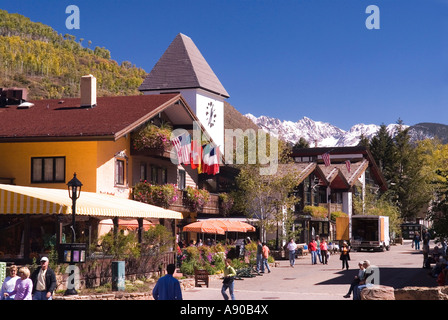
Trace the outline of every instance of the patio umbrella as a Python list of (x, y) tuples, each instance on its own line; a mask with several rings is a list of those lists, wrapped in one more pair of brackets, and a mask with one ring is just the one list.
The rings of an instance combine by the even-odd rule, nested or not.
[(243, 226), (236, 223), (234, 222), (236, 221), (224, 220), (212, 220), (211, 222), (222, 228), (227, 232), (246, 232), (246, 228)]
[(206, 233), (215, 234), (219, 234), (223, 235), (225, 234), (225, 230), (211, 221), (207, 220), (203, 220), (205, 221), (200, 221), (194, 222), (183, 227), (183, 231), (187, 232)]
[(256, 228), (248, 223), (240, 221), (233, 221), (233, 223), (239, 225), (247, 230), (244, 231), (246, 232), (255, 232), (256, 230)]
[(226, 242), (227, 240), (227, 232), (234, 232), (238, 233), (240, 232), (244, 233), (250, 231), (255, 231), (255, 227), (247, 223), (240, 221), (236, 220), (220, 219), (208, 219), (210, 220), (205, 220), (203, 221), (208, 221), (220, 227), (225, 230), (226, 234)]

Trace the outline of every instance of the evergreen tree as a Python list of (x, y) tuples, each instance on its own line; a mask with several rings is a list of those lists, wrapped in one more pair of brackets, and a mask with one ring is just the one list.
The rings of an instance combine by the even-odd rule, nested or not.
[(402, 121), (399, 120), (397, 132), (394, 138), (388, 133), (385, 125), (381, 125), (380, 129), (377, 134), (372, 140), (370, 144), (370, 149), (388, 184), (388, 190), (385, 195), (386, 198), (398, 207), (402, 218), (412, 220), (423, 209), (428, 205), (431, 198), (431, 188), (429, 188), (428, 182), (423, 173), (424, 159), (421, 150), (412, 145), (410, 141), (409, 128), (404, 128)]
[(396, 153), (393, 139), (387, 130), (386, 125), (382, 124), (376, 135), (370, 140), (369, 148), (377, 164), (381, 170), (387, 181), (392, 172), (393, 171), (395, 158)]
[(298, 142), (294, 144), (293, 149), (293, 150), (296, 149), (309, 148), (310, 146), (308, 142), (305, 138), (301, 137), (300, 138)]

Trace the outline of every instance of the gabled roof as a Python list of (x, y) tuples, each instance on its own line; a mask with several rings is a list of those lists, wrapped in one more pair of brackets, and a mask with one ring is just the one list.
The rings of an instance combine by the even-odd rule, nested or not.
[[(354, 146), (352, 147), (330, 147), (308, 148), (297, 149), (293, 150), (291, 157), (314, 157), (318, 158), (327, 152), (332, 156), (337, 155), (339, 158), (331, 157), (331, 168), (337, 167), (344, 177), (344, 183), (340, 186), (347, 184), (351, 187), (363, 172), (368, 168), (370, 168), (370, 172), (382, 191), (387, 191), (387, 184), (384, 177), (376, 163), (374, 158), (370, 151), (365, 146)], [(349, 174), (344, 163), (345, 160), (351, 160), (351, 171)], [(318, 167), (324, 171), (326, 170), (322, 159), (318, 159)]]
[(190, 37), (180, 33), (175, 38), (138, 89), (142, 91), (177, 90), (191, 88), (200, 88), (227, 98), (229, 95), (203, 56)]
[(175, 119), (178, 125), (187, 124), (191, 126), (192, 121), (197, 119), (180, 94), (165, 94), (161, 95), (149, 95), (102, 97), (97, 98), (97, 106), (93, 108), (80, 107), (80, 98), (40, 100), (30, 101), (35, 105), (25, 109), (12, 106), (0, 109), (0, 142), (31, 141), (42, 140), (105, 139), (116, 140), (149, 120), (160, 112), (165, 112), (171, 119)]

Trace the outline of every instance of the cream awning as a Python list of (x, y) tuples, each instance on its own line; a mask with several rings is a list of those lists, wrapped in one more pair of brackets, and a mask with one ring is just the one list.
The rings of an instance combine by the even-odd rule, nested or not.
[[(0, 184), (0, 214), (72, 214), (72, 200), (69, 198), (67, 190), (59, 189), (51, 189)], [(174, 211), (132, 200), (109, 195), (89, 192), (81, 192), (81, 196), (76, 203), (76, 215), (83, 215), (105, 217), (136, 218), (156, 218), (183, 219), (181, 212)]]

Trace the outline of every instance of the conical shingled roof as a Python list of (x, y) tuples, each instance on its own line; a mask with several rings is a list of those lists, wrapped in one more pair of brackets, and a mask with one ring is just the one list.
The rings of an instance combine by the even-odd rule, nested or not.
[(138, 89), (142, 91), (175, 90), (191, 88), (200, 88), (227, 98), (229, 95), (203, 56), (190, 37), (183, 34), (179, 33), (167, 49)]

